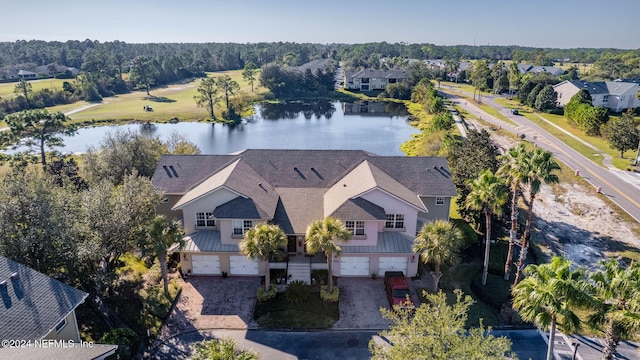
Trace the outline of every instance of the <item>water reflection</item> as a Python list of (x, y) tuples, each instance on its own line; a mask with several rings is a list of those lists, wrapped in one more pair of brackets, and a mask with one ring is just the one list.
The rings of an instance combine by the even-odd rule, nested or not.
[[(234, 126), (208, 123), (192, 123), (184, 122), (169, 124), (131, 124), (80, 129), (77, 135), (72, 137), (64, 136), (65, 147), (55, 149), (65, 153), (83, 153), (91, 146), (96, 147), (101, 143), (108, 132), (121, 131), (140, 131), (166, 140), (175, 132), (195, 143), (204, 154), (226, 154), (250, 148), (257, 149), (359, 149), (382, 155), (403, 155), (399, 145), (411, 138), (418, 130), (408, 125), (406, 119), (406, 110), (402, 104), (386, 103), (360, 103), (356, 105), (347, 105), (340, 102), (297, 102), (285, 104), (262, 104), (255, 107), (255, 115)], [(332, 121), (308, 121), (314, 117), (319, 120), (330, 119)], [(282, 119), (288, 121), (273, 121)]]
[(298, 101), (274, 104), (262, 104), (260, 107), (260, 115), (262, 119), (269, 120), (292, 119), (297, 119), (301, 113), (305, 119), (309, 120), (314, 116), (317, 120), (323, 117), (327, 119), (331, 118), (336, 110), (333, 102), (325, 101), (314, 101), (312, 102)]

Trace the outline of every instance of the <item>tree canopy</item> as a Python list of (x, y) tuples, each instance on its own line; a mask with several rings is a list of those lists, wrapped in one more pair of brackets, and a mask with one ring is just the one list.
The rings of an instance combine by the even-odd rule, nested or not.
[(493, 336), (482, 324), (469, 330), (464, 328), (469, 309), (473, 302), (470, 296), (463, 296), (462, 290), (455, 290), (456, 301), (452, 305), (448, 304), (444, 293), (426, 294), (428, 301), (419, 306), (413, 315), (407, 310), (393, 311), (381, 308), (382, 315), (393, 323), (388, 330), (381, 331), (379, 335), (387, 339), (389, 343), (385, 344), (373, 340), (368, 344), (373, 360), (400, 360), (411, 359), (448, 360), (453, 359), (502, 360), (506, 358), (518, 359), (511, 350), (511, 342), (506, 338)]

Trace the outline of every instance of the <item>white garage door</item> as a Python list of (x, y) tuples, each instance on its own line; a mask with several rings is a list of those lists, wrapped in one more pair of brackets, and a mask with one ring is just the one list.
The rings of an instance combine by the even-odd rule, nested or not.
[(379, 260), (379, 266), (378, 275), (383, 276), (386, 271), (402, 271), (406, 276), (407, 272), (407, 266), (408, 262), (406, 257), (381, 257)]
[(258, 262), (249, 259), (245, 256), (230, 256), (230, 275), (258, 275), (259, 273), (258, 266)]
[(192, 255), (192, 271), (193, 275), (221, 275), (220, 266), (220, 260), (218, 255)]
[(340, 268), (340, 272), (341, 276), (369, 276), (369, 257), (341, 257)]

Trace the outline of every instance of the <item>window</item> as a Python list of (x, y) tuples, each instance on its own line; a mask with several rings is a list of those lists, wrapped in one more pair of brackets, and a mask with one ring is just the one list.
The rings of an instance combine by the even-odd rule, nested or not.
[(443, 197), (436, 197), (435, 204), (438, 205), (444, 205), (445, 203), (445, 198)]
[(66, 318), (61, 321), (61, 322), (57, 324), (55, 328), (57, 334), (58, 333), (67, 325), (67, 323)]
[(603, 97), (603, 101), (601, 102), (606, 103), (608, 102), (608, 99), (609, 95), (604, 95)]
[(623, 102), (625, 98), (625, 96), (621, 96), (620, 98), (620, 102)]
[(356, 236), (361, 236), (365, 235), (364, 225), (364, 221), (345, 221), (345, 225), (346, 229)]
[(244, 235), (244, 233), (253, 227), (253, 221), (251, 220), (233, 220), (232, 225), (233, 223), (233, 235)]
[(162, 203), (168, 203), (169, 199), (168, 197), (163, 197), (161, 200)]
[(369, 78), (362, 78), (361, 81), (363, 84), (368, 84), (370, 80)]
[(199, 227), (214, 227), (215, 225), (215, 221), (213, 218), (213, 214), (209, 212), (200, 212), (196, 213), (196, 226)]
[(386, 217), (387, 219), (385, 224), (385, 228), (392, 229), (403, 229), (404, 227), (404, 215), (402, 214), (387, 214)]

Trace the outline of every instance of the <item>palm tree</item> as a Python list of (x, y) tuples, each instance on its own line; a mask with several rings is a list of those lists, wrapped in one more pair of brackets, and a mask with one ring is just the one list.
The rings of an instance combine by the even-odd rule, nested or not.
[(283, 253), (281, 249), (285, 247), (287, 243), (287, 238), (285, 234), (278, 225), (268, 224), (261, 224), (247, 231), (243, 239), (240, 244), (240, 248), (241, 252), (250, 258), (254, 258), (266, 262), (265, 281), (265, 290), (268, 291), (270, 286), (270, 277), (269, 260), (272, 258), (279, 260), (283, 258)]
[(482, 278), (482, 285), (486, 285), (488, 270), (490, 251), (491, 227), (491, 218), (494, 214), (500, 216), (502, 213), (502, 205), (506, 203), (508, 194), (502, 180), (495, 176), (489, 168), (480, 174), (478, 178), (470, 182), (471, 191), (464, 202), (467, 209), (484, 211), (486, 229), (485, 234), (485, 247), (484, 262)]
[(513, 248), (517, 240), (518, 210), (518, 201), (520, 186), (529, 180), (526, 178), (528, 159), (532, 153), (528, 152), (524, 143), (521, 143), (516, 147), (509, 149), (503, 157), (505, 161), (501, 167), (497, 170), (497, 175), (501, 177), (505, 177), (511, 181), (512, 194), (511, 215), (511, 227), (509, 241), (508, 251), (505, 264), (504, 273), (504, 279), (509, 281), (512, 260), (513, 256)]
[(179, 221), (169, 221), (162, 215), (157, 215), (151, 223), (148, 233), (148, 242), (145, 248), (152, 251), (157, 257), (159, 261), (161, 269), (161, 273), (163, 278), (164, 290), (165, 296), (169, 296), (167, 271), (167, 256), (169, 248), (174, 244), (178, 244), (180, 249), (184, 246), (183, 235), (184, 237), (184, 232)]
[(458, 254), (463, 244), (463, 236), (459, 229), (449, 222), (444, 220), (434, 220), (436, 221), (425, 223), (414, 242), (413, 251), (419, 254), (424, 263), (433, 263), (433, 270), (431, 274), (434, 280), (434, 287), (433, 292), (437, 291), (439, 281), (442, 275), (440, 269), (441, 265), (452, 265), (458, 262)]
[(636, 334), (640, 329), (640, 264), (636, 262), (631, 263), (628, 267), (622, 267), (616, 259), (612, 258), (600, 263), (601, 269), (590, 274), (591, 291), (595, 299), (595, 311), (588, 319), (589, 324), (597, 328), (604, 326), (605, 341), (602, 358), (608, 360), (615, 358), (616, 349), (620, 340)]
[(333, 274), (332, 269), (333, 257), (340, 254), (341, 250), (340, 246), (336, 244), (336, 241), (345, 242), (349, 241), (353, 233), (346, 229), (340, 220), (330, 217), (328, 217), (323, 220), (318, 220), (309, 225), (306, 231), (306, 236), (305, 240), (307, 252), (313, 254), (317, 252), (324, 252), (327, 259), (328, 272), (327, 293), (333, 293)]
[(528, 183), (529, 187), (529, 206), (523, 238), (521, 244), (521, 248), (517, 266), (516, 275), (514, 281), (514, 285), (518, 283), (521, 279), (529, 244), (530, 233), (533, 217), (533, 211), (536, 195), (539, 193), (542, 182), (549, 184), (554, 184), (559, 182), (558, 176), (552, 172), (556, 170), (560, 170), (560, 167), (553, 157), (552, 153), (538, 148), (536, 148), (532, 153), (526, 168), (527, 170), (524, 183)]
[(553, 359), (553, 352), (556, 326), (561, 319), (563, 331), (570, 333), (580, 328), (580, 320), (574, 311), (579, 307), (583, 307), (590, 302), (589, 296), (585, 290), (584, 269), (571, 270), (571, 262), (565, 258), (553, 257), (550, 263), (539, 265), (528, 265), (524, 271), (527, 276), (524, 280), (513, 287), (512, 291), (514, 308), (519, 311), (521, 317), (526, 321), (533, 321), (540, 330), (550, 328), (550, 334), (548, 344), (547, 360)]

